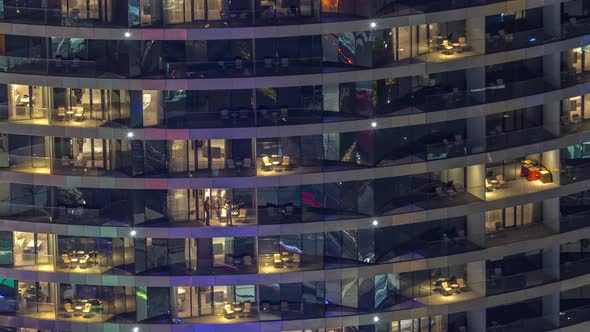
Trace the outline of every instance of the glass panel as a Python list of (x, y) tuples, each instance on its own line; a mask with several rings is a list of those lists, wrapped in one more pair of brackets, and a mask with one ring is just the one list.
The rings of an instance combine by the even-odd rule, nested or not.
[(505, 211), (505, 225), (504, 223), (505, 228), (515, 227), (516, 226), (515, 221), (515, 208), (513, 207), (511, 208), (506, 208)]

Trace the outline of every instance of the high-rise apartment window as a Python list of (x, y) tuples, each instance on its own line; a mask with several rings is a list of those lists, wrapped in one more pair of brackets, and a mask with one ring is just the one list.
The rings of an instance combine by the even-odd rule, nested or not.
[(534, 203), (528, 203), (530, 204), (520, 205), (502, 209), (494, 210), (486, 212), (486, 232), (489, 233), (511, 228), (520, 227), (532, 224), (534, 221)]

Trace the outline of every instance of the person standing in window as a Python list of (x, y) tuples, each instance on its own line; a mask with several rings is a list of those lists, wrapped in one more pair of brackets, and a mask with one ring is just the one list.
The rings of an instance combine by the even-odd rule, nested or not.
[(205, 216), (205, 224), (206, 226), (210, 226), (210, 197), (206, 197), (204, 202), (203, 204)]
[(227, 224), (230, 226), (232, 225), (232, 208), (231, 201), (227, 200), (224, 207), (226, 211)]

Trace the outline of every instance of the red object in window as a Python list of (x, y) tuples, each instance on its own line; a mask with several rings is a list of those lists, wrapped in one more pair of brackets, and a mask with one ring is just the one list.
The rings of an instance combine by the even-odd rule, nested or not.
[(520, 174), (521, 177), (528, 177), (528, 173), (529, 173), (528, 167), (524, 166), (526, 165), (521, 165), (521, 169)]
[(538, 168), (532, 168), (528, 170), (528, 174), (527, 179), (528, 181), (532, 181), (539, 180), (540, 178), (540, 169)]

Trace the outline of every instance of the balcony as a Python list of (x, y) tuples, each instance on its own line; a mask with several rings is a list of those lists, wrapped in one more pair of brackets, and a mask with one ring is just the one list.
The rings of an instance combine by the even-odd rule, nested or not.
[(486, 285), (486, 295), (489, 296), (501, 294), (538, 286), (558, 281), (558, 279), (550, 276), (542, 269), (538, 270), (534, 270), (506, 276), (494, 274), (489, 276)]
[(520, 227), (512, 228), (486, 234), (486, 247), (497, 247), (525, 241), (539, 239), (551, 236), (557, 234), (556, 232), (550, 229), (541, 223), (532, 222), (532, 224)]

